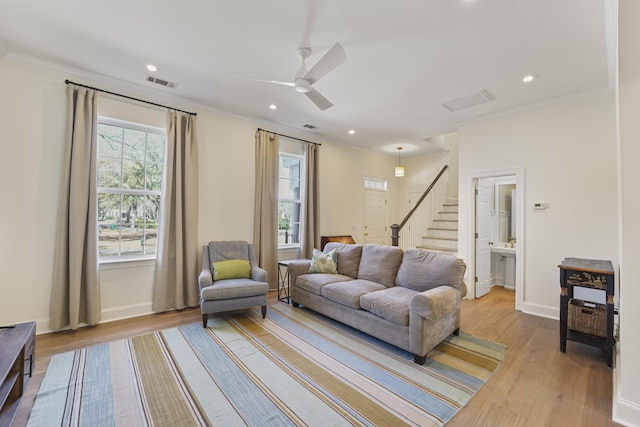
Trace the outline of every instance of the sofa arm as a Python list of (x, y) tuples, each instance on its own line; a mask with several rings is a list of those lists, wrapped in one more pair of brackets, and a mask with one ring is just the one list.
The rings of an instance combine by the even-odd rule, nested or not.
[(413, 296), (410, 301), (410, 311), (428, 320), (436, 320), (444, 317), (456, 311), (460, 311), (460, 299), (461, 301), (460, 291), (449, 286), (441, 286), (419, 293)]
[(255, 281), (262, 282), (267, 282), (267, 271), (257, 266), (252, 266), (251, 269), (251, 279)]
[(294, 285), (297, 276), (309, 273), (309, 269), (312, 261), (304, 259), (306, 260), (294, 260), (290, 261), (288, 265), (287, 270), (289, 277), (290, 283)]

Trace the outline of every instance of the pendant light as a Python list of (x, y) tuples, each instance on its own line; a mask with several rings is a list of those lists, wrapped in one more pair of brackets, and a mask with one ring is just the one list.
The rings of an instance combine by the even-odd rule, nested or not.
[(405, 173), (404, 168), (401, 164), (400, 153), (402, 149), (402, 147), (397, 147), (398, 153), (398, 166), (395, 167), (395, 177), (403, 177)]

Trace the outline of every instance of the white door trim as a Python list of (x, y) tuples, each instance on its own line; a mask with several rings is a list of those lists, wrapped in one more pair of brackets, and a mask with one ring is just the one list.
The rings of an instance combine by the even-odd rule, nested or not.
[[(521, 312), (523, 304), (525, 283), (524, 282), (525, 262), (526, 258), (525, 247), (525, 195), (526, 191), (525, 182), (525, 167), (519, 167), (515, 168), (503, 169), (466, 173), (461, 185), (467, 186), (468, 204), (470, 210), (467, 220), (467, 234), (458, 237), (466, 241), (466, 253), (465, 255), (467, 267), (469, 271), (468, 280), (473, 281), (476, 275), (475, 268), (475, 200), (474, 183), (476, 179), (485, 178), (515, 175), (516, 179), (517, 195), (517, 212), (515, 213), (518, 226), (516, 232), (516, 246), (517, 244), (516, 267), (515, 309)], [(475, 287), (473, 282), (467, 286), (468, 290), (467, 298), (475, 298)]]

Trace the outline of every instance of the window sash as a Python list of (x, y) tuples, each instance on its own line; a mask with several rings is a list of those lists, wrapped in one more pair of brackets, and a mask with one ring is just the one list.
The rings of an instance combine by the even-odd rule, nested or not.
[[(157, 250), (157, 238), (160, 215), (160, 202), (166, 146), (166, 133), (164, 129), (110, 118), (99, 117), (99, 127), (104, 133), (99, 135), (98, 164), (98, 182), (100, 186), (96, 188), (99, 204), (98, 240), (100, 261), (116, 261), (155, 258)], [(110, 195), (116, 198), (106, 198)]]
[[(280, 248), (291, 247), (298, 247), (300, 244), (302, 221), (302, 211), (304, 164), (304, 156), (283, 152), (279, 152), (278, 202), (278, 244)], [(283, 205), (291, 205), (288, 209), (289, 218), (283, 218)], [(295, 172), (293, 176), (286, 172)], [(284, 225), (288, 226), (284, 228), (280, 228)], [(286, 219), (285, 223), (281, 222)]]

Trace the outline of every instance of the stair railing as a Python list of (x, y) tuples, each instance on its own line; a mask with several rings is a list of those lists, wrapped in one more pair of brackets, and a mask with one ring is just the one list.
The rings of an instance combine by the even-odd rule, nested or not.
[[(440, 179), (448, 168), (448, 165), (445, 165), (419, 199), (416, 203), (414, 207), (412, 208), (401, 222), (400, 224), (394, 224), (390, 226), (392, 234), (391, 233), (392, 245), (395, 246), (399, 246), (400, 232), (403, 228), (413, 216), (420, 207), (423, 202), (430, 194)], [(438, 204), (442, 201), (437, 199), (436, 203), (431, 203), (432, 209), (437, 209)], [(431, 218), (427, 218), (427, 222), (431, 220)]]

